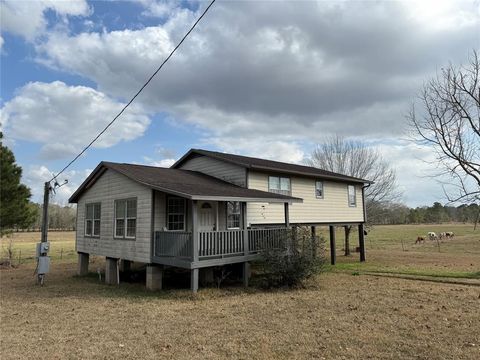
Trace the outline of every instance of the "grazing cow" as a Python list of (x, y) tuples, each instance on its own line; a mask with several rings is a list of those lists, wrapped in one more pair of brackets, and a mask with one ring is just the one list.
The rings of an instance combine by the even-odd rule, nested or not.
[(424, 244), (425, 240), (425, 237), (418, 236), (415, 242), (415, 244), (421, 243), (423, 242)]
[(452, 232), (445, 232), (445, 237), (448, 238), (452, 238), (454, 237), (454, 233)]
[(439, 233), (439, 239), (441, 240), (446, 237), (447, 237), (446, 234), (446, 232), (443, 232)]
[(434, 240), (438, 238), (435, 232), (428, 232), (428, 234), (427, 234), (430, 240)]

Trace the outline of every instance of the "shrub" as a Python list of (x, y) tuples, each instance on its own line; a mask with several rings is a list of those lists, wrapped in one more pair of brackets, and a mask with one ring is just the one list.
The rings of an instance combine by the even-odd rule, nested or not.
[(319, 250), (324, 239), (320, 237), (320, 245), (316, 241), (312, 241), (310, 234), (300, 229), (297, 231), (293, 231), (289, 236), (283, 249), (272, 249), (266, 250), (263, 254), (261, 262), (264, 272), (263, 287), (268, 288), (303, 286), (306, 280), (322, 272), (324, 261), (324, 252)]

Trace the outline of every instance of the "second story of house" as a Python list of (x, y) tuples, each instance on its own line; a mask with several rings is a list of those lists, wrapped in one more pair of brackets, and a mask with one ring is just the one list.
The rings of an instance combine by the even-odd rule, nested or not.
[[(176, 162), (172, 167), (182, 169), (198, 171), (245, 188), (261, 190), (296, 197), (303, 199), (302, 203), (292, 204), (290, 211), (291, 222), (299, 224), (342, 223), (364, 222), (365, 218), (363, 189), (370, 181), (335, 173), (312, 167), (263, 159), (197, 149), (192, 149)], [(280, 204), (262, 203), (248, 204), (248, 225), (283, 223), (284, 217), (283, 208)]]

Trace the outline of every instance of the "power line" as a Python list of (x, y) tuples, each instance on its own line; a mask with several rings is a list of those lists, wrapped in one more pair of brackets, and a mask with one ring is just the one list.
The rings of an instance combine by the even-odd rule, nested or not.
[(49, 182), (54, 180), (60, 175), (76, 161), (102, 134), (106, 132), (106, 131), (129, 106), (137, 97), (143, 90), (151, 81), (167, 62), (181, 45), (184, 41), (194, 29), (215, 2), (217, 0), (212, 0), (200, 16), (168, 56), (155, 71), (143, 85), (135, 94), (131, 99), (121, 110), (93, 140), (77, 155), (56, 175), (55, 174)]

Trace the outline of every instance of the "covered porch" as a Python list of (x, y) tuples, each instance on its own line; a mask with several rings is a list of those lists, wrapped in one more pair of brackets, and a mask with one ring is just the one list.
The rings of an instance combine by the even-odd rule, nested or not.
[[(162, 266), (172, 266), (191, 270), (191, 289), (195, 292), (198, 288), (198, 277), (199, 269), (236, 263), (244, 263), (244, 283), (248, 283), (248, 270), (249, 262), (258, 258), (264, 249), (273, 249), (285, 247), (290, 230), (289, 213), (289, 205), (294, 202), (301, 202), (301, 199), (291, 197), (283, 195), (241, 188), (242, 194), (227, 195), (219, 196), (173, 194), (162, 191), (153, 190), (152, 197), (152, 221), (151, 266), (155, 268), (155, 272), (161, 272)], [(282, 203), (284, 208), (284, 223), (267, 227), (256, 228), (247, 224), (247, 206), (249, 202), (272, 203)]]

